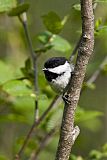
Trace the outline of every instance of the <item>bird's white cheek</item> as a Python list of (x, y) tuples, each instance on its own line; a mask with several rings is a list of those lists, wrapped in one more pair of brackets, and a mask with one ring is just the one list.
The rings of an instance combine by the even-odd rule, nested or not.
[(70, 64), (66, 61), (66, 63), (62, 65), (58, 66), (54, 68), (49, 68), (48, 70), (51, 72), (55, 73), (60, 74), (68, 70), (71, 70)]

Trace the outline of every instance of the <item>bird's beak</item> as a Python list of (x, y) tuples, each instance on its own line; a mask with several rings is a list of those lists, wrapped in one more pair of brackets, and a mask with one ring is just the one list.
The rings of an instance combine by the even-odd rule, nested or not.
[(42, 71), (46, 71), (48, 69), (44, 68), (43, 67)]

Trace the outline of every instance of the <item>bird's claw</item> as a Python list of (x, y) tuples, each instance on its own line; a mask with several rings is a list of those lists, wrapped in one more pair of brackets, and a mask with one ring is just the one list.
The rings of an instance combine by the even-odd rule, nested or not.
[(63, 99), (65, 103), (70, 105), (71, 103), (71, 101), (69, 99), (69, 95), (65, 93), (62, 95), (62, 99)]

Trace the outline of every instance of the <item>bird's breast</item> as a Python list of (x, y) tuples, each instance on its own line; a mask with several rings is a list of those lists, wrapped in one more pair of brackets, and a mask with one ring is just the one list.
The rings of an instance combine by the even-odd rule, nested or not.
[(68, 84), (71, 76), (71, 73), (70, 72), (66, 72), (64, 73), (56, 78), (57, 79), (52, 79), (52, 81), (50, 83), (51, 86), (53, 90), (54, 90), (58, 93), (62, 93), (64, 89)]

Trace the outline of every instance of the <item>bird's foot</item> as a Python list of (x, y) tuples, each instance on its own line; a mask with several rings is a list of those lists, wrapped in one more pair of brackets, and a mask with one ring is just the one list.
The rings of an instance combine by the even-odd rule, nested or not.
[(69, 100), (69, 95), (66, 93), (65, 92), (62, 96), (62, 100), (63, 99), (65, 103), (70, 105), (71, 103), (70, 98)]

